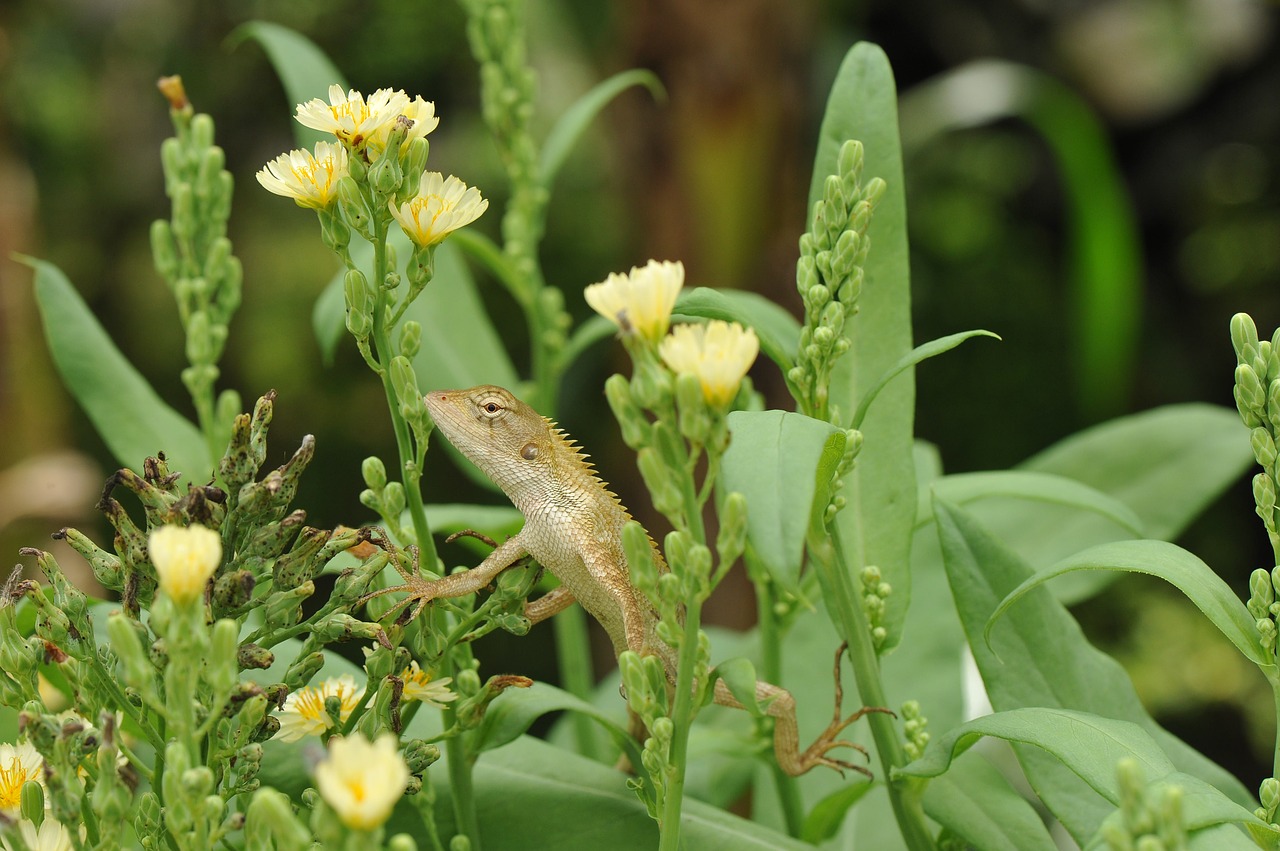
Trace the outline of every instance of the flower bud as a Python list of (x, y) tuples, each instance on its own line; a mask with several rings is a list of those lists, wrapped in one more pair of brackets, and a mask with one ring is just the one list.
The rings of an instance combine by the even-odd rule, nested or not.
[(268, 669), (274, 662), (274, 653), (270, 650), (253, 643), (246, 643), (237, 647), (237, 665), (241, 670), (258, 669)]
[(293, 662), (286, 671), (283, 681), (286, 687), (291, 691), (295, 691), (303, 687), (320, 671), (324, 664), (323, 652), (315, 651)]
[(646, 445), (648, 437), (648, 422), (639, 406), (635, 404), (631, 394), (630, 384), (624, 376), (615, 373), (605, 383), (605, 395), (616, 420), (619, 424), (624, 441), (630, 448), (637, 451)]
[(693, 443), (701, 445), (706, 443), (711, 427), (711, 415), (708, 409), (700, 377), (693, 372), (683, 372), (677, 376), (675, 384), (679, 426), (682, 435)]
[(1240, 360), (1250, 360), (1259, 342), (1256, 326), (1252, 318), (1247, 313), (1237, 313), (1230, 319), (1230, 334), (1234, 350)]
[(411, 320), (404, 322), (401, 329), (399, 345), (401, 355), (411, 361), (415, 358), (421, 347), (422, 329), (419, 322)]
[(353, 177), (356, 172), (356, 165), (359, 161), (359, 157), (352, 157), (350, 162), (351, 168), (351, 175), (341, 177), (337, 184), (338, 204), (342, 214), (348, 224), (365, 239), (372, 242), (374, 238), (369, 227), (370, 223), (368, 209), (356, 181)]
[(745, 550), (748, 531), (748, 509), (746, 497), (736, 491), (730, 493), (725, 499), (720, 511), (720, 529), (717, 536), (716, 547), (722, 571), (727, 569)]
[(1246, 364), (1240, 364), (1235, 371), (1235, 385), (1239, 390), (1249, 407), (1257, 411), (1265, 411), (1267, 398), (1266, 393), (1257, 374), (1252, 367)]

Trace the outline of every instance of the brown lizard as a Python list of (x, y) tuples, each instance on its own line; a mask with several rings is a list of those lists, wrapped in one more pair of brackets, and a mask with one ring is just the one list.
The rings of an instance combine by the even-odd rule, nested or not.
[[(405, 584), (369, 594), (364, 600), (395, 592), (408, 593), (395, 609), (417, 603), (408, 619), (415, 617), (429, 601), (475, 593), (492, 582), (497, 575), (527, 554), (560, 580), (560, 587), (526, 604), (526, 616), (535, 624), (563, 610), (577, 600), (606, 630), (617, 654), (627, 650), (661, 656), (674, 683), (674, 653), (656, 636), (657, 613), (630, 581), (620, 533), (632, 516), (595, 473), (585, 454), (563, 431), (501, 387), (484, 385), (465, 390), (434, 391), (425, 396), (426, 405), (437, 427), (449, 441), (499, 486), (526, 518), (522, 531), (496, 547), (476, 568), (431, 581), (406, 571)], [(756, 684), (756, 700), (775, 721), (774, 741), (777, 763), (790, 775), (800, 775), (818, 764), (870, 774), (865, 768), (826, 755), (834, 747), (851, 747), (866, 753), (856, 744), (835, 737), (867, 711), (884, 711), (865, 708), (842, 720), (840, 716), (839, 657), (837, 653), (836, 709), (832, 722), (811, 746), (800, 752), (794, 700), (789, 691), (763, 681)], [(715, 703), (742, 708), (722, 680), (716, 680)], [(659, 573), (668, 569), (656, 544), (650, 539), (652, 558)]]

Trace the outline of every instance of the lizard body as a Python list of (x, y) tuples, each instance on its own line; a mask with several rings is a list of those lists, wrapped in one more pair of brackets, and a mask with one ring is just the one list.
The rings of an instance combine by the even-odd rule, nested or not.
[[(476, 593), (503, 571), (527, 553), (559, 579), (560, 587), (526, 604), (526, 614), (534, 624), (555, 614), (577, 601), (605, 627), (617, 654), (627, 650), (661, 657), (674, 684), (674, 653), (656, 636), (657, 613), (631, 582), (620, 534), (631, 516), (596, 473), (581, 448), (551, 422), (499, 386), (483, 385), (469, 389), (428, 392), (424, 401), (436, 425), (447, 439), (502, 489), (526, 518), (521, 532), (496, 547), (478, 567), (435, 580), (407, 575), (405, 585), (372, 593), (364, 599), (392, 592), (408, 592), (397, 608), (416, 602), (411, 619), (431, 600)], [(837, 654), (837, 705), (833, 721), (815, 743), (803, 752), (799, 751), (794, 699), (785, 689), (758, 681), (756, 699), (775, 720), (775, 754), (780, 766), (789, 774), (798, 775), (819, 764), (862, 771), (866, 769), (825, 755), (836, 746), (860, 747), (835, 736), (867, 709), (841, 720)], [(723, 705), (742, 707), (720, 680), (716, 680), (715, 701)], [(668, 570), (661, 553), (650, 538), (651, 554), (659, 573)]]

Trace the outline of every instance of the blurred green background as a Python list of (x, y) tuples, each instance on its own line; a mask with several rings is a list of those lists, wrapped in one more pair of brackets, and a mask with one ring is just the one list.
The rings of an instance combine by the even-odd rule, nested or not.
[[(669, 90), (667, 104), (631, 91), (607, 110), (556, 186), (543, 255), (548, 280), (565, 290), (570, 310), (584, 317), (581, 287), (651, 258), (684, 260), (691, 284), (754, 289), (798, 312), (793, 267), (817, 126), (835, 67), (852, 41), (867, 38), (887, 49), (902, 93), (917, 340), (979, 326), (1001, 333), (1005, 342), (978, 341), (925, 365), (918, 374), (918, 434), (938, 444), (949, 472), (1005, 467), (1100, 418), (1184, 400), (1231, 404), (1230, 314), (1249, 311), (1266, 334), (1280, 319), (1280, 6), (1249, 0), (1093, 0), (1089, 2), (767, 2), (540, 0), (529, 7), (530, 55), (539, 72), (542, 128), (595, 81), (630, 66), (654, 69)], [(258, 188), (252, 173), (291, 145), (291, 105), (258, 46), (227, 47), (227, 36), (242, 22), (264, 19), (295, 28), (319, 44), (362, 92), (389, 85), (434, 101), (442, 124), (432, 136), (431, 166), (478, 186), (495, 204), (478, 227), (495, 234), (504, 191), (499, 163), (478, 116), (476, 70), (467, 51), (462, 10), (452, 2), (65, 0), (8, 0), (0, 9), (0, 257), (15, 250), (49, 259), (68, 273), (127, 355), (173, 405), (190, 412), (177, 372), (184, 363), (176, 310), (150, 266), (148, 223), (167, 214), (157, 148), (171, 130), (155, 78), (180, 73), (197, 109), (212, 114), (238, 188), (230, 235), (245, 267), (245, 304), (233, 325), (221, 385), (239, 388), (247, 402), (271, 387), (279, 391), (269, 463), (283, 463), (305, 432), (318, 435), (319, 452), (297, 502), (315, 526), (364, 522), (359, 465), (365, 455), (395, 456), (381, 390), (347, 342), (332, 365), (322, 365), (310, 325), (310, 305), (337, 265), (320, 246), (314, 216)], [(1182, 599), (1153, 580), (1134, 579), (1077, 611), (1095, 639), (1125, 660), (1158, 717), (1253, 785), (1268, 772), (1273, 706), (1263, 683)], [(25, 266), (0, 260), (0, 552), (13, 553), (69, 523), (108, 538), (90, 509), (113, 462), (60, 386), (44, 348)], [(602, 345), (565, 379), (561, 423), (591, 449), (603, 473), (642, 517), (644, 498), (601, 396), (603, 378), (625, 365), (618, 346)], [(1182, 540), (1243, 591), (1248, 571), (1271, 560), (1244, 480)], [(1005, 60), (1056, 81), (1021, 120), (980, 112), (1016, 74), (986, 78), (975, 92), (920, 88), (989, 58)], [(482, 280), (483, 293), (521, 363), (524, 328), (500, 287)], [(487, 500), (436, 457), (429, 501)], [(714, 620), (744, 627), (753, 608), (729, 589)], [(526, 654), (519, 671), (552, 678), (548, 653)], [(775, 376), (759, 368), (754, 378), (775, 404), (786, 403)], [(1103, 362), (1080, 357), (1081, 340), (1092, 340)]]

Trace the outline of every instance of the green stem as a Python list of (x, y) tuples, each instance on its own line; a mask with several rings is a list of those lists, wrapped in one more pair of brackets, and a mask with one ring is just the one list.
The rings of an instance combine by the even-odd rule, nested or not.
[[(763, 678), (767, 683), (782, 683), (781, 637), (776, 615), (774, 611), (774, 602), (770, 584), (764, 576), (764, 568), (756, 566), (752, 571), (757, 601), (757, 618)], [(804, 810), (797, 783), (771, 758), (769, 763), (788, 835), (800, 837), (804, 818)]]
[[(847, 642), (849, 659), (861, 699), (866, 706), (886, 707), (888, 703), (881, 677), (868, 620), (850, 579), (850, 568), (842, 546), (838, 527), (833, 527), (829, 537), (811, 529), (809, 547), (829, 611), (834, 611), (838, 630)], [(867, 716), (894, 813), (904, 840), (911, 851), (935, 851), (935, 845), (923, 812), (920, 787), (910, 781), (894, 780), (893, 771), (908, 761), (897, 731), (894, 716), (876, 712)]]
[[(1275, 710), (1277, 720), (1280, 721), (1280, 673), (1269, 673), (1264, 671), (1272, 687)], [(1273, 772), (1272, 777), (1280, 778), (1280, 731), (1276, 736), (1273, 759)]]
[[(444, 742), (457, 833), (467, 837), (470, 843), (470, 851), (481, 851), (478, 820), (473, 789), (472, 763), (467, 751), (465, 736), (455, 735)], [(452, 703), (442, 710), (443, 727), (447, 730), (457, 726), (457, 716)], [(446, 659), (442, 672), (448, 676), (457, 676), (451, 660)]]
[(660, 826), (660, 840), (659, 851), (680, 851), (681, 818), (684, 783), (688, 758), (688, 743), (694, 708), (694, 670), (697, 664), (699, 641), (701, 601), (691, 601), (687, 609), (677, 669), (674, 706), (671, 718), (674, 729), (668, 763), (671, 776), (667, 784)]
[[(562, 687), (571, 694), (589, 702), (594, 685), (594, 674), (590, 652), (590, 643), (586, 613), (580, 606), (574, 605), (564, 610), (552, 619), (557, 657)], [(575, 712), (571, 714), (574, 737), (578, 752), (591, 759), (600, 760), (602, 756), (591, 719), (584, 714)]]

